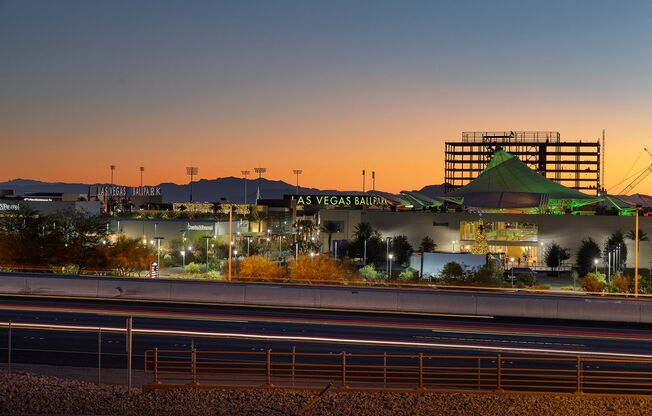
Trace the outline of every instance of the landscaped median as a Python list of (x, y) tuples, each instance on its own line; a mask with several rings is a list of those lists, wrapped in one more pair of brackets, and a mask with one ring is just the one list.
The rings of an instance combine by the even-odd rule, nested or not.
[[(161, 390), (145, 393), (135, 388), (130, 394), (125, 386), (102, 385), (44, 376), (0, 373), (0, 414), (7, 415), (155, 415), (288, 415), (295, 414), (317, 396), (318, 392), (268, 389), (248, 389), (212, 390), (190, 389)], [(374, 416), (429, 415), (535, 415), (540, 416), (577, 415), (641, 415), (652, 414), (652, 397), (618, 396), (604, 397), (576, 395), (525, 395), (490, 393), (427, 393), (365, 392), (328, 392), (316, 404), (305, 411), (304, 415), (370, 415)]]

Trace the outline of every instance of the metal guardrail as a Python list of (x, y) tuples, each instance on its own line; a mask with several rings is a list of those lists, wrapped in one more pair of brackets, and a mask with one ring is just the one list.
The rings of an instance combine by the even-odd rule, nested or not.
[(652, 395), (652, 360), (619, 359), (565, 355), (561, 356), (496, 353), (487, 355), (471, 354), (444, 355), (408, 354), (355, 354), (342, 352), (338, 354), (259, 351), (211, 351), (154, 349), (145, 352), (145, 372), (153, 381), (143, 387), (148, 390), (162, 388), (189, 387), (205, 388), (226, 387), (253, 387), (317, 389), (330, 381), (339, 390), (434, 391), (558, 393), (567, 394), (621, 394)]

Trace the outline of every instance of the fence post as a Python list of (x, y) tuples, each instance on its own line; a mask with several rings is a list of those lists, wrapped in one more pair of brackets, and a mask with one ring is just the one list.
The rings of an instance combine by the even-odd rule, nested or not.
[(12, 352), (12, 322), (11, 319), (8, 323), (8, 373), (11, 373), (11, 366), (12, 356), (11, 358)]
[(341, 364), (341, 388), (345, 389), (347, 388), (346, 381), (346, 352), (342, 352), (341, 355), (342, 359)]
[(102, 336), (101, 327), (99, 327), (98, 330), (98, 384), (101, 384), (101, 367), (102, 341)]
[(153, 365), (154, 375), (154, 384), (159, 384), (158, 369), (158, 348), (155, 348), (154, 351)]
[(271, 378), (271, 350), (268, 349), (266, 353), (266, 387), (272, 387)]
[(478, 364), (477, 369), (477, 389), (480, 390), (481, 386), (481, 358), (478, 358), (477, 361)]
[(192, 348), (191, 352), (192, 366), (192, 384), (195, 385), (197, 384), (197, 366), (196, 353), (196, 349)]
[(132, 335), (133, 319), (131, 316), (127, 318), (126, 337), (127, 366), (128, 380), (128, 391), (131, 395), (132, 383)]
[(295, 356), (296, 352), (296, 348), (294, 345), (292, 348), (292, 386), (294, 386), (295, 382), (295, 368), (296, 358)]
[(502, 358), (501, 353), (497, 353), (497, 389), (498, 391), (502, 391)]
[(418, 390), (422, 390), (424, 389), (423, 384), (423, 353), (419, 353), (419, 377)]
[(581, 357), (578, 353), (577, 358), (577, 382), (576, 393), (581, 395), (582, 391), (581, 386), (582, 368)]
[(386, 387), (387, 383), (387, 354), (385, 351), (383, 354), (383, 386)]

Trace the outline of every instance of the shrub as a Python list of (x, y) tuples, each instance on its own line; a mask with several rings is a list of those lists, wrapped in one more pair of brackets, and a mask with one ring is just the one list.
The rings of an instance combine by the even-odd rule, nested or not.
[(471, 275), (469, 281), (475, 284), (495, 286), (500, 286), (504, 284), (502, 276), (503, 275), (503, 271), (502, 267), (498, 265), (495, 262), (491, 261), (481, 267)]
[(613, 278), (610, 289), (614, 292), (621, 293), (629, 293), (631, 285), (631, 280), (628, 276), (617, 275)]
[(379, 280), (380, 278), (380, 274), (375, 269), (373, 265), (369, 264), (359, 269), (359, 273), (362, 278), (366, 280)]
[(201, 272), (201, 268), (200, 265), (193, 262), (191, 262), (185, 266), (184, 271), (187, 273), (191, 273), (196, 274)]
[(223, 275), (216, 271), (212, 270), (211, 270), (204, 276), (208, 279), (213, 280), (225, 280), (226, 278), (227, 277)]
[(603, 292), (607, 284), (604, 281), (604, 275), (592, 273), (588, 273), (584, 278), (580, 279), (580, 284), (583, 290), (587, 292)]
[(411, 268), (407, 268), (401, 272), (398, 276), (398, 280), (401, 281), (410, 281), (416, 279), (417, 275), (417, 271)]
[(527, 287), (529, 287), (535, 285), (537, 280), (536, 278), (536, 274), (534, 273), (518, 273), (515, 277), (516, 281), (521, 283)]
[(332, 280), (350, 278), (350, 271), (345, 263), (322, 256), (310, 258), (302, 256), (296, 261), (289, 262), (289, 274), (291, 278), (295, 278), (317, 280)]
[(250, 256), (239, 262), (238, 269), (238, 275), (245, 277), (260, 277), (262, 278), (279, 277), (284, 275), (283, 270), (273, 261), (267, 258), (260, 256)]

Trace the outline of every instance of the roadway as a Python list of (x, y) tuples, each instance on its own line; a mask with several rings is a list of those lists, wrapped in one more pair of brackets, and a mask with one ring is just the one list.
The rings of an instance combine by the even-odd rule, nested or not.
[[(276, 308), (261, 308), (119, 300), (75, 299), (55, 297), (0, 296), (0, 323), (17, 323), (90, 328), (85, 332), (66, 330), (53, 331), (12, 328), (12, 361), (22, 363), (85, 366), (97, 366), (98, 332), (92, 328), (125, 328), (125, 317), (132, 316), (134, 327), (142, 331), (134, 336), (135, 367), (142, 367), (142, 355), (145, 350), (155, 348), (217, 350), (260, 350), (289, 351), (294, 347), (299, 351), (373, 353), (427, 353), (438, 350), (497, 348), (513, 351), (555, 351), (633, 355), (648, 355), (652, 349), (652, 332), (650, 326), (588, 322), (569, 322), (554, 320), (529, 320), (486, 317), (433, 316)], [(125, 335), (104, 330), (101, 336), (102, 365), (106, 367), (125, 367)], [(0, 329), (0, 354), (7, 357), (8, 331)]]

